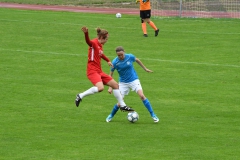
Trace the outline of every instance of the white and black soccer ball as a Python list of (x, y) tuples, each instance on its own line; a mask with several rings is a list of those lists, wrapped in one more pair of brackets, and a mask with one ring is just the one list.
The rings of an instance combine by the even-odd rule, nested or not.
[(121, 16), (121, 13), (116, 13), (116, 18), (121, 18), (122, 14)]
[(139, 120), (139, 116), (137, 112), (133, 111), (135, 112), (129, 112), (127, 116), (128, 121), (132, 123), (134, 123), (138, 121)]

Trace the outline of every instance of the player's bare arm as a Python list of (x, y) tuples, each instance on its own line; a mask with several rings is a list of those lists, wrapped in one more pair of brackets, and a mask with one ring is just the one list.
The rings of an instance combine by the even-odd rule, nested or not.
[(145, 65), (137, 58), (135, 59), (138, 64), (147, 72), (151, 72), (150, 73), (154, 71), (150, 70), (147, 68), (146, 69)]

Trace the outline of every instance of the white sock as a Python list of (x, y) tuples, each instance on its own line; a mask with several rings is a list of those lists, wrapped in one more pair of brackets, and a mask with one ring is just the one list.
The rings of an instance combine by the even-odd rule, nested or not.
[(113, 89), (113, 93), (116, 98), (117, 99), (119, 104), (121, 105), (119, 106), (126, 106), (125, 102), (124, 102), (121, 94), (119, 90), (120, 89)]
[(80, 98), (84, 98), (86, 96), (91, 95), (97, 93), (98, 93), (98, 88), (94, 86), (95, 87), (92, 87), (82, 93), (78, 94), (80, 95)]

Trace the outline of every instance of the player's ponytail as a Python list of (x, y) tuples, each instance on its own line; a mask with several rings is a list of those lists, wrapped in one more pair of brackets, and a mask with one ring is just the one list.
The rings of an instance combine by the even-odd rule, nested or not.
[(97, 30), (97, 35), (99, 39), (103, 38), (101, 39), (106, 39), (108, 36), (108, 31), (104, 29), (102, 29), (98, 27), (96, 30)]

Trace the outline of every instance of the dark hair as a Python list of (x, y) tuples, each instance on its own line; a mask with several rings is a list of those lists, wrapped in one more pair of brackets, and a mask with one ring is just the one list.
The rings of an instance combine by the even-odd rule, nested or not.
[(98, 27), (96, 30), (97, 30), (97, 35), (99, 39), (102, 38), (102, 39), (106, 39), (108, 36), (108, 31), (104, 29), (102, 29)]
[(115, 51), (117, 52), (124, 51), (124, 48), (121, 46), (117, 46), (119, 47), (116, 47)]

